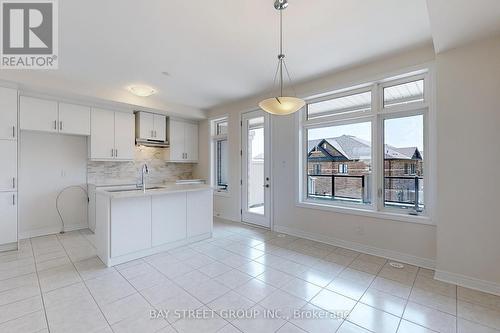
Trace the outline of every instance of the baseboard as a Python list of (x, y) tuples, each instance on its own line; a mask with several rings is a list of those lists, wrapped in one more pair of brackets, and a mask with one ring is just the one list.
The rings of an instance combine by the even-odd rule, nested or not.
[(471, 277), (466, 276), (459, 274), (440, 270), (436, 270), (434, 277), (437, 280), (449, 283), (458, 285), (464, 287), (500, 296), (500, 284)]
[(275, 225), (275, 231), (290, 235), (324, 243), (352, 250), (393, 260), (421, 267), (431, 269), (435, 269), (435, 260), (419, 257), (390, 250), (375, 247), (355, 242), (348, 241), (314, 233), (312, 233), (297, 229), (283, 226)]
[(217, 213), (218, 214), (214, 214), (213, 217), (216, 218), (233, 222), (241, 222), (240, 219), (241, 218), (237, 218), (223, 214)]
[[(27, 231), (19, 233), (19, 239), (24, 239), (29, 238), (49, 235), (58, 233), (61, 231), (60, 226), (53, 226), (49, 227), (46, 227), (34, 229)], [(65, 226), (65, 231), (67, 232), (77, 230), (86, 229), (88, 228), (88, 224), (82, 224), (80, 225), (69, 225)]]
[(0, 245), (0, 252), (2, 252), (16, 250), (18, 249), (18, 242), (14, 242), (12, 243), (4, 244)]

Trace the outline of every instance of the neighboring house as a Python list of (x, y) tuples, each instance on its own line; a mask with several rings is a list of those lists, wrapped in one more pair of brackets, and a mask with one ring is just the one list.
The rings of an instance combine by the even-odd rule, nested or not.
[[(338, 137), (308, 141), (308, 193), (313, 196), (332, 197), (340, 199), (370, 202), (371, 184), (371, 143), (354, 136), (345, 135)], [(398, 148), (385, 144), (384, 172), (385, 180), (385, 202), (393, 201), (399, 203), (411, 203), (415, 197), (415, 177), (423, 177), (423, 163), (422, 154), (417, 147), (406, 147)]]

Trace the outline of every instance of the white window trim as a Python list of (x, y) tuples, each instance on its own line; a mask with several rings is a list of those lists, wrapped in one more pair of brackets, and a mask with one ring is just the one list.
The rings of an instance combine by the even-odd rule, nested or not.
[[(406, 222), (434, 225), (434, 215), (436, 195), (435, 146), (435, 118), (434, 67), (432, 63), (410, 71), (404, 71), (394, 74), (389, 78), (380, 79), (367, 84), (353, 86), (352, 91), (348, 88), (337, 89), (338, 93), (324, 94), (315, 98), (306, 99), (308, 103), (331, 98), (339, 97), (362, 91), (372, 89), (372, 110), (368, 112), (336, 115), (307, 120), (306, 107), (295, 115), (295, 125), (298, 133), (299, 133), (295, 151), (297, 162), (296, 171), (298, 183), (296, 194), (296, 207), (313, 209)], [(307, 149), (306, 130), (310, 128), (326, 126), (330, 124), (340, 125), (344, 123), (360, 122), (368, 120), (372, 121), (372, 144), (372, 161), (372, 172), (377, 181), (372, 188), (372, 203), (363, 205), (340, 202), (333, 202), (326, 204), (307, 198), (305, 186), (307, 186), (307, 165), (305, 153)], [(426, 186), (424, 186), (425, 210), (418, 215), (411, 215), (406, 212), (385, 207), (383, 196), (378, 197), (378, 187), (383, 185), (383, 157), (377, 150), (383, 146), (383, 119), (415, 115), (424, 114), (424, 150), (426, 154), (424, 168)], [(383, 88), (420, 79), (424, 78), (424, 101), (383, 108)]]
[[(210, 119), (209, 118), (210, 126), (210, 183), (214, 190), (214, 195), (226, 197), (230, 197), (231, 193), (230, 191), (231, 187), (228, 180), (227, 188), (226, 190), (218, 188), (217, 179), (217, 158), (216, 154), (217, 150), (216, 146), (218, 141), (227, 140), (229, 146), (228, 134), (216, 135), (217, 124), (221, 122), (229, 122), (229, 119), (227, 115), (225, 115)], [(229, 169), (229, 158), (228, 160), (228, 171)]]

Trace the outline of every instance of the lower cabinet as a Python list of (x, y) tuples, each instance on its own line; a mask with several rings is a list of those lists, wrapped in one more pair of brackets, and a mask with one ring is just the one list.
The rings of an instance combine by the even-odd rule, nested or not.
[(143, 250), (151, 247), (151, 197), (133, 197), (131, 198), (120, 198), (112, 200), (111, 209), (111, 257), (115, 257)]
[(176, 241), (181, 240), (186, 238), (186, 193), (174, 193), (158, 196), (152, 196), (152, 247), (157, 246)]
[(213, 206), (213, 195), (211, 191), (195, 191), (191, 192), (187, 192), (187, 238), (212, 232)]
[(13, 243), (17, 242), (17, 192), (0, 192), (0, 244), (6, 244)]

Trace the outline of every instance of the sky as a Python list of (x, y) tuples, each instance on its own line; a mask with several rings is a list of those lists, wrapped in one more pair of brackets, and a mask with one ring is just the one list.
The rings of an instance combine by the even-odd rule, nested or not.
[[(419, 150), (423, 151), (423, 116), (421, 115), (402, 118), (389, 119), (384, 122), (384, 128), (385, 143), (395, 147), (409, 147), (416, 146)], [(364, 123), (360, 123), (313, 129), (308, 131), (308, 139), (313, 140), (333, 137), (337, 137), (343, 135), (352, 135), (367, 141), (371, 141), (371, 122), (366, 122)]]

